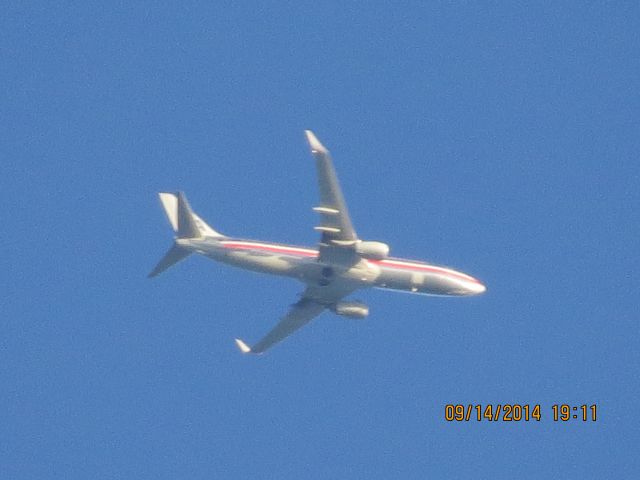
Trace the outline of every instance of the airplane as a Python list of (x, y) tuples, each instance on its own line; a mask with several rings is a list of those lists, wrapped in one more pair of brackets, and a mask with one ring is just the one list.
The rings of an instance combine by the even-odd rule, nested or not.
[(305, 133), (316, 166), (320, 200), (319, 205), (313, 208), (320, 220), (315, 229), (321, 235), (317, 249), (225, 236), (207, 225), (191, 208), (184, 193), (159, 193), (160, 200), (175, 234), (174, 244), (148, 276), (154, 277), (193, 253), (201, 254), (213, 260), (249, 270), (294, 278), (306, 285), (299, 299), (272, 330), (251, 347), (237, 337), (236, 344), (242, 353), (261, 354), (305, 325), (326, 310), (351, 319), (363, 319), (369, 315), (368, 305), (344, 299), (356, 290), (372, 287), (424, 295), (447, 296), (468, 296), (482, 294), (487, 289), (480, 281), (465, 273), (419, 261), (391, 257), (389, 245), (381, 242), (360, 240), (354, 230), (330, 153), (309, 129)]

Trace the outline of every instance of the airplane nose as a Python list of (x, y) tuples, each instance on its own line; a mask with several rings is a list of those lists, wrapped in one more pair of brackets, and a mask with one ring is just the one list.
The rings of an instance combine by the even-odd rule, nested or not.
[(486, 286), (479, 282), (477, 283), (473, 283), (469, 285), (469, 289), (471, 294), (474, 295), (478, 295), (484, 293), (486, 290)]

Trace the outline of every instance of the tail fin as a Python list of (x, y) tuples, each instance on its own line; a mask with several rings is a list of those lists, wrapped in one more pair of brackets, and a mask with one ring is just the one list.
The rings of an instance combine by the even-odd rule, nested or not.
[(167, 216), (173, 229), (176, 233), (178, 238), (224, 237), (223, 235), (215, 231), (193, 212), (183, 192), (178, 192), (177, 194), (169, 193), (160, 193), (159, 196)]
[[(165, 212), (178, 240), (208, 237), (225, 237), (208, 226), (199, 216), (193, 212), (185, 196), (181, 191), (175, 194), (171, 193), (160, 193), (159, 196)], [(190, 255), (191, 251), (180, 244), (177, 240), (148, 276), (150, 278), (158, 275), (173, 265)]]

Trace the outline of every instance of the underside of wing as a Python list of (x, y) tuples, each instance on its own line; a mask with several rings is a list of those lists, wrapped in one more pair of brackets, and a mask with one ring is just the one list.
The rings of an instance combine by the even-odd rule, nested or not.
[(289, 311), (272, 330), (268, 333), (257, 343), (249, 348), (241, 339), (236, 339), (236, 343), (243, 353), (248, 353), (261, 354), (275, 344), (281, 341), (294, 332), (308, 323), (321, 313), (326, 307), (326, 306), (308, 298), (303, 297), (300, 301), (293, 305)]
[(323, 312), (326, 308), (330, 308), (345, 296), (354, 291), (356, 287), (346, 283), (336, 282), (327, 287), (309, 286), (301, 296), (300, 300), (292, 306), (288, 313), (280, 320), (278, 324), (257, 343), (250, 347), (240, 339), (236, 339), (237, 346), (244, 353), (261, 354), (275, 344), (281, 341), (308, 323)]
[(315, 229), (321, 233), (320, 250), (320, 260), (322, 261), (324, 256), (330, 256), (328, 249), (334, 248), (343, 249), (352, 249), (358, 239), (352, 224), (344, 197), (335, 171), (330, 153), (310, 130), (305, 131), (312, 155), (315, 157), (320, 197), (320, 205), (313, 209), (320, 215), (320, 223)]

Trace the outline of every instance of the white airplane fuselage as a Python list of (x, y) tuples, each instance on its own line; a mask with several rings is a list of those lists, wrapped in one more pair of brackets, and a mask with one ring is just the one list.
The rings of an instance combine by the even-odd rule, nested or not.
[(200, 239), (178, 239), (177, 243), (184, 248), (217, 261), (248, 270), (293, 278), (297, 279), (309, 285), (329, 286), (333, 283), (348, 284), (357, 289), (372, 287), (425, 295), (450, 296), (469, 296), (483, 293), (486, 289), (480, 281), (464, 273), (443, 267), (412, 260), (390, 257), (380, 259), (354, 258), (354, 262), (349, 267), (318, 262), (319, 251), (311, 248), (265, 242), (224, 237), (220, 239), (206, 238)]
[(173, 244), (148, 276), (155, 277), (191, 254), (197, 253), (217, 261), (248, 270), (298, 279), (306, 285), (298, 300), (269, 332), (251, 347), (237, 337), (236, 344), (243, 353), (261, 354), (296, 331), (327, 310), (346, 318), (363, 319), (369, 315), (368, 306), (357, 301), (345, 300), (347, 296), (360, 289), (373, 287), (416, 294), (442, 296), (468, 296), (482, 294), (487, 289), (477, 279), (459, 271), (418, 261), (389, 257), (389, 245), (375, 241), (364, 241), (358, 237), (352, 223), (329, 152), (311, 131), (306, 130), (305, 134), (315, 161), (319, 193), (319, 204), (312, 209), (319, 215), (319, 223), (313, 228), (321, 235), (316, 248), (311, 248), (230, 237), (222, 234), (210, 227), (191, 208), (183, 192), (161, 192), (159, 197), (175, 235)]

